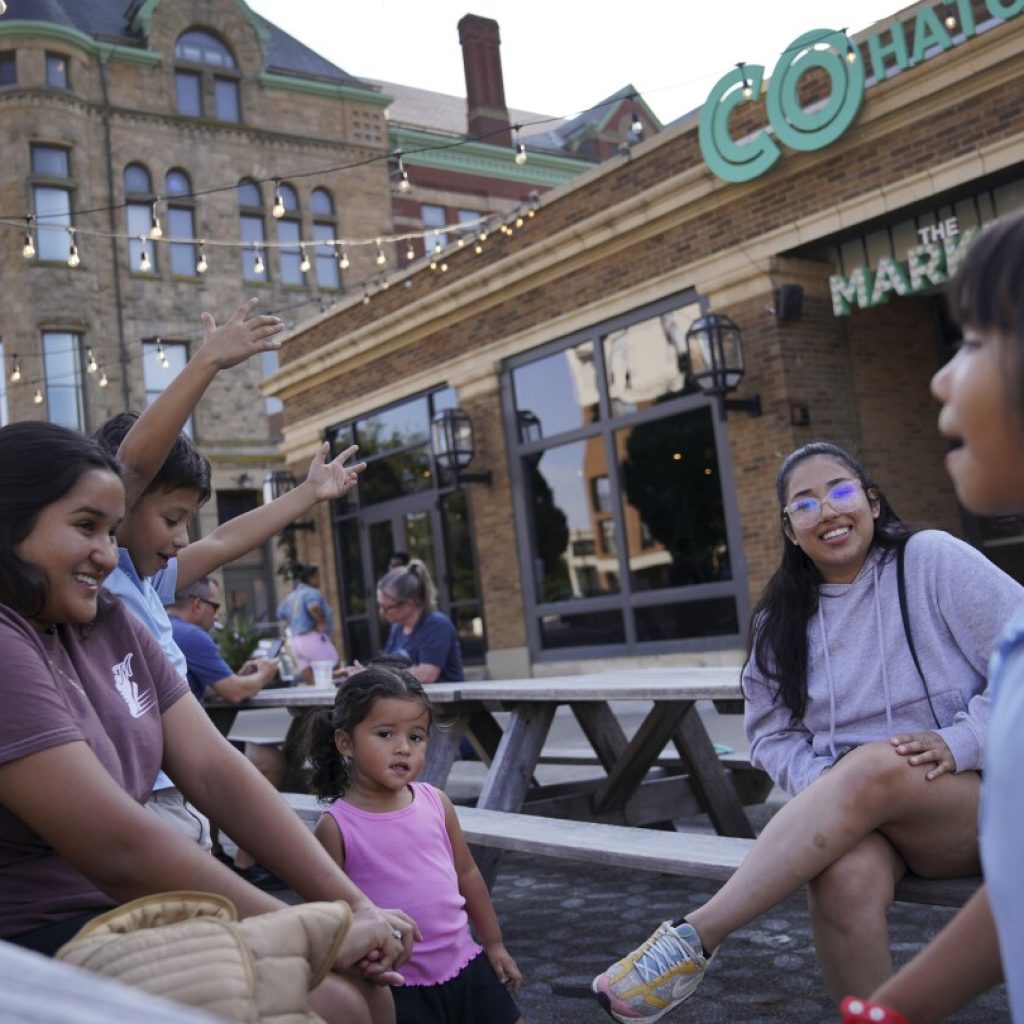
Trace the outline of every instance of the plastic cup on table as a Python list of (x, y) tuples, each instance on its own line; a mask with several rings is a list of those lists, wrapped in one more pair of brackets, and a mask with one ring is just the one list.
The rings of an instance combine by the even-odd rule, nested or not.
[(313, 685), (320, 687), (327, 687), (333, 685), (333, 672), (334, 662), (325, 660), (323, 661), (315, 661), (311, 663), (313, 678)]

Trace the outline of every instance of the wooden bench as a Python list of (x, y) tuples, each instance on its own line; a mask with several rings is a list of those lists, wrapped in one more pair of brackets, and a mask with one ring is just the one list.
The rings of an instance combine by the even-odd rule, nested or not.
[[(579, 862), (622, 867), (692, 877), (726, 881), (742, 861), (754, 840), (708, 834), (639, 828), (457, 806), (458, 815), (466, 840), (473, 845), (573, 860)], [(979, 877), (934, 880), (909, 876), (898, 885), (896, 897), (899, 901), (953, 907), (961, 906), (982, 882)], [(283, 793), (286, 801), (311, 828), (324, 810), (311, 794)]]

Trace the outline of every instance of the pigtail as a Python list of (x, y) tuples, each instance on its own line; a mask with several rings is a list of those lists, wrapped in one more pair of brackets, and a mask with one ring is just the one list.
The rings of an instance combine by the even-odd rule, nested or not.
[(342, 797), (351, 784), (351, 773), (347, 759), (342, 756), (335, 745), (335, 729), (333, 711), (319, 708), (309, 719), (306, 738), (306, 752), (310, 765), (309, 785), (312, 792), (322, 801), (331, 801)]

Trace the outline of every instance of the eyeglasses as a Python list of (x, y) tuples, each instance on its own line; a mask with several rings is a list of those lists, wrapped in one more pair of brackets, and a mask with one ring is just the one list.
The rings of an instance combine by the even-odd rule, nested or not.
[(215, 613), (220, 610), (221, 604), (202, 597), (198, 597), (197, 600), (212, 607)]
[(844, 481), (837, 484), (820, 500), (813, 496), (805, 496), (797, 499), (784, 507), (783, 511), (792, 526), (797, 529), (807, 529), (814, 526), (821, 520), (823, 513), (823, 503), (827, 502), (836, 513), (848, 513), (853, 511), (859, 506), (861, 499), (861, 489), (858, 483), (851, 481)]

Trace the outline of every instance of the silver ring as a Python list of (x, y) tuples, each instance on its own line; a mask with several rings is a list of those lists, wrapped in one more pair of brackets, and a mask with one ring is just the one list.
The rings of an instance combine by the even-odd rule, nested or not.
[(391, 934), (394, 939), (401, 941), (402, 939), (402, 935), (401, 931), (397, 929), (393, 929)]

